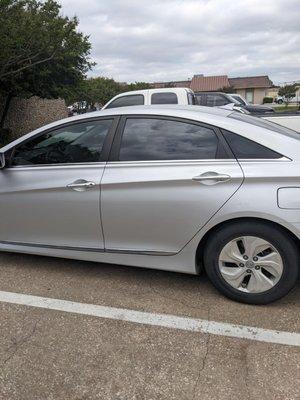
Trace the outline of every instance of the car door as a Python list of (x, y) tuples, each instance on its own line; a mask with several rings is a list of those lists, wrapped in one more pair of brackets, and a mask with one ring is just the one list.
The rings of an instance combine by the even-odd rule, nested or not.
[(65, 248), (102, 249), (104, 245), (100, 217), (100, 183), (105, 165), (103, 158), (109, 137), (113, 130), (114, 124), (113, 118), (91, 119), (65, 124), (38, 134), (22, 142), (14, 148), (8, 167), (0, 171), (0, 241), (26, 245), (51, 246)]
[(180, 251), (234, 193), (242, 183), (243, 175), (240, 167), (236, 160), (229, 156), (224, 140), (216, 128), (188, 120), (184, 120), (168, 117), (147, 116), (131, 116), (123, 117), (115, 138), (110, 160), (106, 166), (101, 185), (101, 208), (106, 251), (120, 251), (150, 254), (172, 254)]

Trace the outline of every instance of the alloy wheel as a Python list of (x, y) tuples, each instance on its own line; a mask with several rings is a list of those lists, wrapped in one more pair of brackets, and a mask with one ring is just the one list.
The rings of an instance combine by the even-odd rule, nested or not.
[(269, 242), (261, 238), (254, 236), (242, 236), (232, 240), (225, 245), (220, 253), (218, 263), (220, 272), (224, 280), (235, 289), (249, 293), (262, 293), (268, 291), (278, 283), (283, 273), (283, 262), (280, 254), (276, 248)]

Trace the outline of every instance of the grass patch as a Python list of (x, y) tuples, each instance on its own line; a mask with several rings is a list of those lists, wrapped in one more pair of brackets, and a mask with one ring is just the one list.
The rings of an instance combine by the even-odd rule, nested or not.
[(278, 113), (283, 112), (294, 112), (299, 111), (299, 106), (297, 105), (287, 105), (289, 106), (283, 105), (279, 105), (277, 106), (273, 106), (274, 110)]

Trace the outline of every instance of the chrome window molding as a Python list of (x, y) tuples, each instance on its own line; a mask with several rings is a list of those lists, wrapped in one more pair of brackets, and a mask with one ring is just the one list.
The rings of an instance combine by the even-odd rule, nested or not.
[(91, 167), (99, 165), (100, 166), (104, 166), (106, 165), (106, 161), (99, 161), (95, 162), (77, 163), (66, 163), (46, 164), (38, 164), (26, 165), (10, 166), (5, 168), (6, 170), (19, 169), (17, 170), (24, 169), (28, 169), (33, 168), (31, 169), (44, 168), (48, 168), (46, 169), (52, 168), (57, 169), (61, 167), (65, 168), (70, 167), (74, 168), (79, 166), (84, 167)]
[(264, 159), (260, 158), (254, 159), (247, 159), (237, 158), (238, 162), (261, 162), (265, 163), (284, 162), (290, 162), (293, 160), (287, 157), (283, 156), (283, 157), (276, 159), (277, 158), (269, 159)]
[(238, 162), (269, 162), (267, 163), (274, 162), (288, 162), (293, 161), (286, 157), (282, 157), (278, 159), (265, 159), (261, 158), (253, 159), (237, 159), (233, 158), (229, 159), (230, 158), (218, 159), (200, 159), (178, 160), (150, 160), (128, 161), (111, 161), (107, 162), (107, 167), (137, 166), (138, 165), (146, 166), (157, 165), (184, 165), (207, 164), (212, 165), (210, 164), (219, 165), (230, 164)]
[(236, 164), (236, 159), (231, 159), (226, 158), (222, 159), (199, 159), (177, 160), (149, 160), (127, 161), (109, 161), (106, 166), (116, 166), (131, 165), (133, 166), (137, 164), (140, 165), (157, 165), (166, 164), (179, 165), (184, 164), (182, 165), (201, 164), (222, 164), (226, 163), (230, 164), (234, 161)]

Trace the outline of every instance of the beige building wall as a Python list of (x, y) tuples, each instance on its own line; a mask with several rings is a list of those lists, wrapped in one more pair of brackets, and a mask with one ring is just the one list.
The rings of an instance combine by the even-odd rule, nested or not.
[(278, 95), (279, 88), (269, 88), (268, 90), (267, 88), (266, 95), (268, 97), (272, 97), (274, 100)]
[(254, 104), (263, 104), (263, 98), (266, 97), (267, 89), (263, 88), (258, 88), (254, 89)]
[(245, 98), (245, 89), (236, 89), (235, 92), (240, 95), (244, 98)]
[[(29, 99), (25, 99), (13, 98), (9, 110), (5, 123), (5, 128), (8, 128), (12, 130), (11, 139), (15, 139), (29, 132), (42, 126), (60, 119), (67, 117), (67, 108), (64, 100), (60, 99), (51, 100), (47, 99), (42, 99), (37, 97), (33, 97)], [(3, 105), (3, 101), (0, 101), (0, 112), (2, 112)]]
[(263, 88), (252, 88), (247, 89), (236, 89), (236, 93), (247, 99), (246, 95), (246, 91), (251, 90), (253, 91), (253, 104), (261, 104), (263, 103), (263, 99), (266, 95), (267, 91), (267, 89)]

